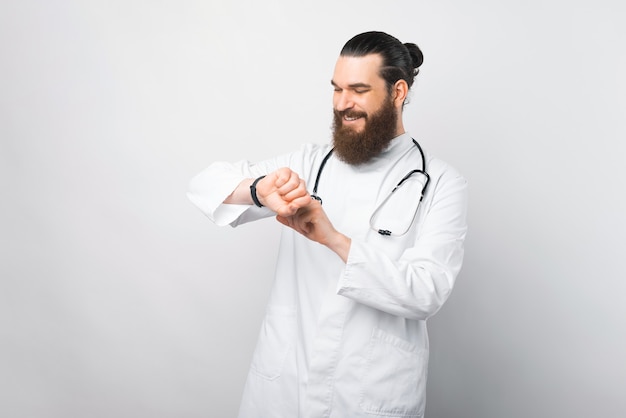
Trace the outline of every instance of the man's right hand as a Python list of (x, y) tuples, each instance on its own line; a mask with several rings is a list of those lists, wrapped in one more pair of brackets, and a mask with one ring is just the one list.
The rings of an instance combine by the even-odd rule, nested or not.
[(311, 198), (306, 188), (305, 182), (301, 179), (297, 173), (286, 167), (284, 167), (268, 174), (256, 184), (256, 191), (258, 200), (265, 206), (284, 217), (294, 215), (299, 208), (307, 205), (311, 202)]

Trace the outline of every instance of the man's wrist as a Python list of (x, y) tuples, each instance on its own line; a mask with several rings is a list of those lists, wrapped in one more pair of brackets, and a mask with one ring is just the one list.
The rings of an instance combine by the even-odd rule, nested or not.
[(252, 184), (250, 186), (250, 193), (253, 203), (259, 208), (264, 206), (259, 200), (256, 191), (256, 187), (257, 183), (265, 177), (265, 175), (263, 175), (254, 180)]
[(351, 240), (352, 239), (338, 232), (331, 241), (325, 245), (334, 252), (346, 263), (347, 263), (348, 256), (350, 251), (351, 244)]

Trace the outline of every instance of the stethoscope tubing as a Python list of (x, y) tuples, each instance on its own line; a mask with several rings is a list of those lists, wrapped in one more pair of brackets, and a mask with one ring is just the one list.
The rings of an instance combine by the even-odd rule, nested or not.
[[(422, 173), (426, 177), (426, 181), (422, 191), (420, 201), (422, 200), (426, 192), (426, 190), (430, 181), (430, 177), (426, 170), (426, 164), (425, 155), (422, 148), (419, 144), (415, 139), (411, 138), (415, 146), (416, 146), (420, 153), (422, 165), (422, 170), (413, 170), (403, 177), (401, 181), (393, 188), (392, 193), (396, 191), (401, 184), (409, 178), (413, 174), (418, 173)], [(318, 170), (315, 181), (313, 190), (311, 194), (312, 198), (322, 203), (322, 200), (317, 193), (318, 188), (321, 175), (326, 164), (329, 159), (333, 153), (334, 149), (335, 148), (331, 148), (325, 156), (322, 161)]]

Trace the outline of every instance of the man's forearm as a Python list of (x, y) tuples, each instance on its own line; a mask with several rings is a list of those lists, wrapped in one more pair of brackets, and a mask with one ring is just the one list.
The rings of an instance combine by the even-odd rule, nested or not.
[(251, 197), (250, 186), (254, 180), (251, 178), (247, 178), (242, 180), (233, 192), (225, 199), (223, 203), (228, 204), (245, 204), (249, 205), (254, 204)]

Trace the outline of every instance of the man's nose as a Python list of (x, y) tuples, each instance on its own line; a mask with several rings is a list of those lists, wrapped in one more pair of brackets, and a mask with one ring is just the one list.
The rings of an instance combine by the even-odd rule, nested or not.
[(335, 109), (339, 111), (344, 111), (350, 109), (354, 107), (354, 103), (350, 94), (346, 92), (339, 92), (341, 93), (336, 93), (335, 100)]

